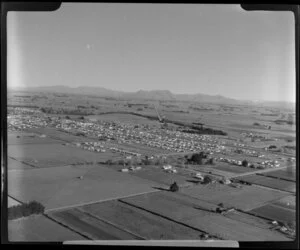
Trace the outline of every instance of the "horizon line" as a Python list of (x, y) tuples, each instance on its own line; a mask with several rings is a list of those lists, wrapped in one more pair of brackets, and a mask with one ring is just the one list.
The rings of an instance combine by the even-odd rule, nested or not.
[(100, 86), (85, 86), (83, 85), (77, 86), (57, 85), (49, 85), (45, 86), (11, 86), (6, 88), (12, 90), (22, 89), (39, 88), (47, 88), (62, 87), (66, 87), (71, 89), (75, 89), (84, 87), (89, 88), (102, 88), (107, 90), (125, 93), (136, 93), (140, 91), (150, 92), (157, 91), (167, 91), (174, 95), (188, 95), (192, 96), (199, 95), (204, 95), (208, 96), (215, 97), (219, 96), (224, 98), (238, 101), (251, 102), (253, 103), (258, 102), (284, 102), (292, 104), (296, 104), (296, 99), (295, 101), (287, 100), (270, 100), (256, 99), (252, 100), (248, 99), (239, 99), (222, 95), (220, 94), (213, 94), (199, 93), (199, 92), (194, 94), (184, 93), (175, 93), (170, 90), (166, 89), (157, 89), (147, 90), (141, 89), (134, 91), (125, 91), (112, 89)]

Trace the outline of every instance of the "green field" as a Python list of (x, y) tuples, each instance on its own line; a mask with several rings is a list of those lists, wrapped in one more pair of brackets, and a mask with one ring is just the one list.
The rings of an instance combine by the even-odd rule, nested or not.
[(82, 234), (92, 240), (139, 240), (142, 238), (135, 236), (135, 235), (122, 230), (110, 224), (96, 218), (86, 213), (81, 211), (76, 208), (72, 209), (59, 212), (52, 212), (49, 216), (60, 223), (61, 223), (77, 232), (82, 232)]
[(292, 209), (285, 208), (281, 206), (279, 206), (272, 204), (268, 204), (261, 207), (251, 210), (250, 213), (256, 215), (261, 216), (267, 218), (271, 220), (274, 220), (282, 222), (295, 222), (296, 220), (296, 211)]
[(272, 204), (283, 207), (283, 208), (296, 209), (296, 197), (293, 195), (289, 195), (291, 196), (287, 196), (273, 202), (272, 203)]
[(10, 170), (21, 170), (32, 169), (33, 167), (29, 165), (22, 163), (21, 162), (16, 160), (9, 157), (7, 159), (7, 169)]
[(294, 168), (292, 169), (290, 169), (270, 171), (266, 173), (262, 173), (261, 175), (269, 177), (273, 177), (278, 178), (283, 180), (294, 181), (295, 183), (296, 179), (296, 169)]
[(114, 113), (112, 114), (104, 114), (100, 115), (88, 116), (85, 118), (90, 119), (94, 119), (102, 121), (112, 121), (116, 122), (116, 121), (124, 123), (139, 124), (158, 125), (159, 125), (159, 122), (154, 120), (150, 120), (150, 119), (144, 117), (131, 114)]
[(74, 232), (67, 228), (62, 226), (55, 222), (41, 215), (32, 216), (16, 220), (8, 220), (8, 238), (10, 242), (62, 242), (68, 240), (86, 240), (88, 239)]
[[(8, 174), (8, 194), (12, 197), (24, 202), (35, 200), (41, 202), (46, 208), (46, 210), (51, 209), (65, 207), (71, 207), (99, 201), (121, 198), (146, 192), (158, 191), (152, 188), (158, 185), (153, 182), (120, 172), (97, 165), (88, 165), (84, 166), (70, 166), (55, 168), (34, 169), (23, 171), (10, 171)], [(81, 175), (84, 179), (78, 179)]]
[(168, 173), (163, 170), (159, 167), (146, 166), (139, 170), (135, 171), (131, 171), (130, 174), (137, 176), (144, 179), (149, 180), (156, 182), (161, 185), (161, 184), (168, 187), (174, 182), (175, 182), (180, 186), (190, 186), (191, 184), (192, 183), (187, 181), (193, 178), (188, 178), (184, 176), (174, 173)]
[(64, 145), (60, 144), (26, 144), (24, 145), (8, 145), (8, 156), (18, 160), (25, 163), (32, 165), (33, 167), (40, 168), (55, 167), (74, 164), (78, 164), (89, 163), (94, 162), (105, 161), (109, 159), (114, 155), (119, 156), (118, 154), (113, 154), (110, 152), (100, 153), (92, 152), (78, 148)]
[(227, 218), (222, 215), (208, 211), (205, 209), (192, 205), (193, 203), (188, 204), (173, 196), (170, 197), (166, 192), (148, 194), (122, 199), (121, 201), (126, 203), (156, 214), (183, 224), (209, 233), (214, 236), (224, 239), (243, 241), (285, 241), (287, 238), (275, 232), (252, 225), (243, 223)]
[(237, 179), (244, 181), (255, 184), (267, 187), (284, 191), (293, 192), (295, 193), (296, 191), (296, 186), (295, 182), (288, 181), (259, 175), (250, 175), (248, 176), (240, 177)]
[(46, 136), (47, 137), (41, 137), (41, 135), (33, 133), (19, 132), (9, 132), (8, 135), (7, 140), (7, 144), (10, 145), (30, 144), (42, 144), (61, 143), (62, 141), (51, 138)]
[(163, 218), (156, 216), (152, 214), (123, 203), (116, 200), (113, 201), (105, 202), (84, 206), (79, 208), (80, 210), (88, 213), (99, 218), (114, 224), (121, 228), (140, 236), (145, 239), (150, 240), (176, 240), (199, 239), (200, 232), (181, 225)]
[(215, 204), (223, 203), (227, 207), (234, 207), (238, 208), (242, 210), (248, 211), (265, 203), (286, 196), (286, 194), (276, 191), (269, 190), (253, 186), (242, 186), (242, 188), (236, 188), (221, 184), (215, 183), (216, 184), (199, 185), (192, 187), (181, 189), (180, 192), (186, 195)]

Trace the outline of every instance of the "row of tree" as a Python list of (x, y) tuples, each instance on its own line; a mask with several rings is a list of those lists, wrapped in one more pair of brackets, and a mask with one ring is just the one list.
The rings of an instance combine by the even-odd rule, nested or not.
[(40, 203), (36, 201), (32, 201), (32, 202), (22, 204), (15, 206), (9, 207), (8, 210), (8, 218), (9, 220), (16, 219), (22, 217), (26, 217), (32, 214), (40, 214), (44, 212), (45, 207)]
[(189, 156), (185, 156), (186, 162), (186, 164), (194, 164), (201, 165), (206, 164), (213, 165), (214, 163), (214, 162), (213, 158), (208, 158), (208, 154), (204, 153), (205, 152), (202, 152), (198, 153), (194, 153), (189, 159)]

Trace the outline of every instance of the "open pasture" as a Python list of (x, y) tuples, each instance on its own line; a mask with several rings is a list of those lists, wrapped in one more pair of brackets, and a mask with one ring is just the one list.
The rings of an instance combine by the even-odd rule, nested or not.
[(20, 205), (21, 203), (14, 199), (8, 196), (7, 199), (8, 208), (14, 206)]
[(116, 200), (113, 201), (103, 202), (89, 205), (77, 208), (85, 212), (87, 212), (98, 218), (106, 220), (116, 225), (144, 238), (148, 240), (158, 240), (162, 239), (175, 240), (199, 239), (200, 232), (152, 214), (141, 209), (139, 209)]
[(7, 170), (21, 170), (32, 169), (33, 167), (29, 165), (22, 163), (16, 160), (9, 157), (7, 159)]
[(206, 232), (218, 238), (243, 241), (257, 241), (272, 240), (276, 241), (281, 240), (287, 240), (287, 238), (275, 232), (252, 225), (227, 218), (223, 215), (212, 212), (196, 206), (191, 203), (183, 202), (172, 195), (170, 198), (167, 193), (159, 193), (147, 194), (128, 198), (121, 200), (126, 203), (156, 214), (183, 224), (189, 226), (198, 230)]
[(239, 221), (239, 222), (248, 224), (253, 225), (260, 228), (266, 229), (270, 229), (272, 225), (271, 224), (269, 220), (265, 219), (249, 214), (234, 210), (234, 211), (226, 213), (225, 216), (233, 220)]
[(294, 169), (290, 169), (286, 168), (288, 169), (283, 169), (271, 171), (260, 174), (261, 175), (268, 177), (272, 177), (284, 180), (291, 181), (295, 182), (296, 180), (296, 170)]
[(54, 128), (33, 128), (31, 129), (26, 129), (30, 132), (36, 133), (41, 135), (44, 134), (49, 138), (55, 139), (66, 142), (79, 142), (94, 141), (98, 141), (95, 139), (88, 138), (84, 136), (78, 136), (62, 131), (60, 131)]
[(95, 240), (137, 240), (141, 238), (120, 229), (110, 224), (106, 223), (101, 220), (97, 219), (97, 218), (75, 208), (73, 209), (65, 210), (63, 211), (50, 213), (49, 216), (60, 223), (61, 223), (77, 232), (82, 232), (82, 234), (90, 239)]
[(136, 143), (126, 143), (118, 144), (110, 143), (106, 143), (107, 145), (111, 145), (111, 147), (116, 147), (119, 149), (120, 149), (132, 152), (139, 153), (143, 155), (148, 155), (148, 156), (165, 153), (170, 153), (170, 151), (159, 148), (153, 147), (149, 147), (149, 146)]
[(269, 177), (258, 175), (248, 175), (250, 176), (245, 176), (237, 178), (237, 179), (248, 182), (254, 184), (263, 186), (267, 187), (284, 191), (296, 193), (296, 186), (295, 182), (287, 181)]
[[(54, 168), (35, 169), (23, 171), (10, 171), (8, 174), (8, 194), (12, 197), (24, 202), (35, 200), (40, 202), (45, 206), (46, 210), (67, 207), (71, 207), (100, 201), (120, 198), (143, 193), (156, 191), (152, 187), (158, 186), (156, 183), (104, 167), (97, 165), (87, 165), (85, 166), (69, 166)], [(82, 175), (82, 179), (78, 178)]]
[(9, 134), (8, 132), (7, 143), (9, 145), (36, 144), (41, 144), (60, 143), (63, 142), (52, 138), (47, 137), (44, 137), (38, 134), (33, 133), (15, 132), (10, 132)]
[(283, 206), (279, 206), (272, 204), (268, 204), (261, 207), (251, 210), (250, 213), (256, 215), (273, 220), (289, 223), (287, 222), (295, 222), (296, 218), (296, 214), (295, 210), (286, 208), (281, 207)]
[(127, 123), (134, 124), (138, 125), (138, 124), (157, 125), (158, 125), (158, 121), (148, 119), (148, 118), (132, 114), (114, 113), (110, 113), (112, 114), (105, 114), (89, 116), (85, 117), (88, 119), (95, 119), (100, 121), (115, 122)]
[(79, 164), (95, 162), (104, 161), (111, 158), (111, 155), (107, 155), (106, 153), (100, 153), (92, 152), (78, 148), (64, 145), (60, 144), (41, 144), (37, 145), (31, 144), (24, 145), (8, 145), (8, 156), (38, 168), (56, 167), (61, 166), (75, 164)]
[(141, 170), (133, 171), (129, 173), (133, 175), (148, 180), (150, 180), (159, 184), (162, 184), (167, 186), (168, 187), (174, 182), (175, 182), (180, 186), (182, 186), (180, 187), (192, 185), (190, 184), (192, 183), (187, 181), (193, 178), (188, 178), (184, 176), (174, 173), (168, 173), (157, 167), (148, 166), (144, 166)]
[(42, 215), (35, 215), (30, 217), (13, 220), (8, 220), (8, 238), (10, 242), (28, 241), (31, 242), (62, 242), (68, 240), (88, 240), (84, 237), (67, 228), (62, 226), (55, 222)]
[(290, 195), (290, 196), (283, 197), (282, 199), (277, 200), (271, 203), (277, 206), (280, 206), (284, 208), (292, 209), (296, 209), (296, 197), (294, 195)]
[(237, 166), (226, 163), (220, 162), (219, 162), (214, 166), (211, 168), (223, 171), (228, 172), (235, 174), (244, 173), (255, 171), (255, 169), (250, 168), (241, 166)]
[(253, 186), (242, 186), (242, 188), (236, 188), (218, 183), (202, 185), (197, 185), (192, 187), (181, 189), (180, 192), (186, 195), (215, 204), (223, 203), (225, 207), (235, 207), (244, 211), (248, 211), (265, 203), (285, 196), (286, 195), (278, 191), (269, 190)]

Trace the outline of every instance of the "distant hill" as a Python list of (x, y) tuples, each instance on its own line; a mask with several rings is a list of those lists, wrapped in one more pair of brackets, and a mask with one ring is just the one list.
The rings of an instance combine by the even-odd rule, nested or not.
[(198, 93), (196, 94), (174, 94), (168, 90), (152, 90), (150, 91), (140, 90), (136, 92), (129, 92), (117, 91), (108, 89), (101, 87), (94, 87), (84, 86), (76, 87), (72, 88), (67, 86), (61, 85), (55, 85), (57, 86), (35, 87), (24, 88), (14, 89), (19, 91), (42, 92), (58, 93), (71, 94), (81, 94), (98, 96), (105, 97), (109, 97), (132, 100), (132, 99), (145, 100), (183, 101), (197, 102), (201, 103), (205, 103), (241, 105), (248, 105), (272, 107), (278, 107), (291, 109), (295, 109), (295, 103), (290, 102), (278, 101), (255, 101), (239, 100), (226, 97), (219, 95), (210, 95)]

